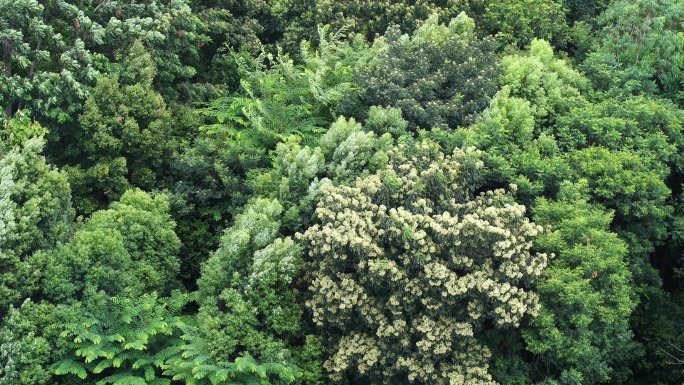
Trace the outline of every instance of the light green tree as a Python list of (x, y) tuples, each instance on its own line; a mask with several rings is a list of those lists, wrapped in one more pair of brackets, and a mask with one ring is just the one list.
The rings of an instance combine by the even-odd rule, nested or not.
[(541, 305), (538, 316), (531, 321), (529, 328), (524, 334), (528, 349), (540, 356), (540, 370), (545, 371), (546, 381), (557, 380), (559, 384), (593, 384), (624, 381), (629, 373), (626, 364), (638, 354), (638, 346), (633, 340), (629, 319), (637, 304), (637, 292), (630, 269), (627, 244), (609, 231), (613, 216), (598, 205), (592, 205), (587, 200), (589, 190), (587, 180), (583, 179), (578, 184), (564, 183), (556, 201), (539, 198), (534, 208), (534, 222), (551, 229), (535, 240), (536, 248), (545, 252), (554, 253), (555, 257), (546, 272), (546, 277), (537, 284)]
[(82, 309), (77, 322), (62, 323), (58, 326), (62, 331), (59, 336), (70, 343), (71, 351), (60, 360), (52, 365), (51, 369), (58, 375), (72, 375), (87, 383), (108, 384), (136, 384), (167, 385), (171, 383), (170, 378), (162, 375), (166, 361), (180, 355), (183, 342), (181, 338), (186, 319), (180, 313), (190, 298), (176, 291), (170, 298), (158, 298), (156, 293), (132, 297), (123, 293), (118, 296), (103, 299), (101, 303)]
[[(667, 239), (669, 219), (673, 211), (670, 201), (671, 191), (665, 181), (680, 169), (681, 116), (674, 104), (653, 98), (617, 96), (602, 100), (592, 90), (584, 77), (565, 62), (554, 58), (549, 44), (538, 40), (533, 42), (528, 55), (512, 55), (502, 59), (501, 88), (477, 124), (452, 135), (453, 142), (471, 144), (484, 150), (484, 161), (489, 167), (486, 184), (493, 187), (514, 183), (519, 187), (519, 199), (534, 208), (540, 196), (552, 200), (560, 196), (564, 183), (582, 183), (580, 198), (587, 200), (586, 213), (584, 203), (574, 200), (579, 218), (594, 218), (596, 210), (610, 210), (610, 216), (603, 216), (603, 232), (608, 226), (628, 245), (629, 267), (634, 275), (635, 285), (643, 285), (645, 291), (625, 293), (633, 302), (635, 293), (640, 295), (642, 307), (636, 309), (639, 328), (624, 325), (626, 314), (635, 310), (635, 304), (624, 310), (627, 299), (605, 303), (605, 312), (612, 312), (617, 329), (609, 329), (599, 313), (586, 313), (582, 321), (587, 323), (587, 332), (603, 336), (574, 357), (588, 363), (572, 362), (571, 356), (562, 357), (567, 342), (546, 334), (533, 350), (546, 354), (555, 349), (559, 351), (558, 362), (549, 361), (549, 371), (539, 379), (572, 383), (623, 381), (631, 361), (642, 353), (631, 344), (631, 334), (664, 337), (659, 332), (646, 330), (647, 319), (662, 321), (665, 317), (661, 312), (657, 317), (651, 309), (646, 315), (642, 311), (664, 301), (659, 282), (647, 261), (647, 256)], [(563, 322), (565, 326), (557, 326), (558, 331), (574, 330), (572, 315), (557, 311), (546, 322)], [(540, 291), (542, 302), (553, 303), (558, 291)], [(551, 268), (569, 264), (562, 252), (551, 264)], [(574, 275), (558, 275), (561, 282), (573, 281)], [(645, 346), (651, 351), (656, 344), (648, 341)], [(611, 293), (598, 293), (596, 299)], [(553, 226), (553, 221), (538, 220)], [(623, 357), (618, 361), (612, 360), (612, 356)], [(540, 249), (546, 253), (557, 249)], [(610, 246), (616, 254), (617, 246)]]
[[(213, 355), (224, 360), (240, 351), (235, 350), (240, 345), (253, 356), (263, 356), (270, 359), (286, 359), (285, 345), (259, 330), (263, 327), (276, 331), (280, 334), (290, 334), (297, 331), (301, 312), (293, 301), (292, 293), (280, 286), (287, 286), (297, 274), (300, 267), (301, 250), (289, 238), (273, 244), (278, 235), (279, 227), (277, 219), (283, 208), (277, 201), (258, 200), (236, 219), (236, 224), (228, 230), (222, 239), (221, 246), (213, 257), (208, 260), (203, 269), (203, 274), (199, 281), (200, 331)], [(274, 301), (277, 293), (289, 297), (289, 301)], [(210, 318), (216, 319), (209, 324), (201, 324)], [(233, 340), (238, 335), (243, 335), (239, 340)], [(262, 320), (257, 321), (260, 312)], [(232, 344), (226, 338), (232, 339)]]
[(556, 116), (566, 114), (570, 108), (582, 106), (586, 103), (586, 94), (590, 87), (590, 82), (567, 62), (554, 56), (553, 50), (548, 42), (538, 39), (533, 39), (526, 53), (506, 56), (501, 60), (502, 73), (498, 80), (498, 84), (503, 87), (509, 87), (511, 96), (521, 98), (530, 102), (536, 125), (544, 125), (552, 121)]
[(613, 2), (598, 19), (601, 30), (599, 37), (600, 45), (597, 51), (589, 55), (583, 66), (585, 70), (599, 88), (605, 90), (611, 89), (617, 93), (645, 93), (650, 94), (659, 93), (681, 103), (682, 98), (680, 87), (684, 65), (684, 38), (680, 21), (684, 13), (684, 5), (677, 1), (665, 0), (650, 1), (640, 0), (622, 0)]
[(50, 366), (55, 362), (68, 356), (70, 351), (69, 342), (60, 338), (61, 329), (59, 325), (63, 323), (77, 322), (79, 318), (79, 305), (73, 306), (56, 305), (45, 302), (37, 303), (28, 298), (18, 307), (11, 306), (0, 324), (0, 360), (4, 363), (0, 368), (0, 384), (5, 385), (75, 385), (75, 383), (57, 378), (53, 375)]
[(43, 253), (37, 259), (36, 269), (44, 273), (41, 282), (43, 295), (57, 303), (65, 303), (80, 300), (87, 303), (90, 299), (96, 300), (101, 290), (110, 296), (115, 296), (127, 291), (135, 295), (156, 291), (161, 294), (167, 294), (178, 285), (176, 278), (179, 270), (178, 253), (180, 242), (174, 231), (175, 224), (171, 219), (168, 212), (169, 206), (168, 199), (163, 195), (152, 196), (140, 190), (130, 190), (123, 195), (120, 201), (112, 204), (109, 209), (96, 212), (76, 233), (70, 241), (59, 246), (52, 251)]
[(465, 145), (471, 145), (484, 150), (484, 160), (488, 167), (485, 178), (488, 186), (494, 188), (514, 183), (519, 187), (519, 199), (531, 206), (536, 196), (556, 194), (560, 181), (571, 178), (572, 170), (563, 159), (557, 140), (550, 130), (556, 119), (566, 115), (574, 108), (580, 108), (588, 104), (584, 94), (589, 88), (590, 82), (563, 60), (555, 58), (551, 46), (543, 40), (534, 40), (526, 53), (505, 56), (501, 61), (502, 72), (497, 81), (500, 88), (476, 123), (468, 128), (447, 135), (435, 130), (425, 133), (429, 137), (436, 137), (448, 148)]
[(73, 227), (72, 222), (74, 214), (71, 204), (71, 194), (66, 175), (47, 163), (41, 152), (45, 143), (42, 138), (32, 138), (21, 144), (13, 147), (6, 153), (0, 153), (0, 314), (7, 310), (10, 304), (17, 306), (35, 289), (39, 272), (35, 271), (31, 268), (31, 261), (35, 253), (41, 250), (50, 250), (60, 242), (65, 242), (71, 235)]
[[(310, 350), (316, 339), (303, 337), (302, 306), (298, 303), (293, 281), (298, 277), (301, 266), (301, 248), (289, 237), (280, 237), (280, 216), (283, 208), (277, 200), (258, 199), (246, 207), (246, 211), (237, 216), (234, 225), (227, 230), (216, 253), (203, 265), (202, 275), (198, 281), (198, 302), (200, 306), (194, 335), (199, 356), (221, 363), (229, 363), (242, 356), (249, 356), (266, 365), (280, 364), (290, 368), (294, 365), (315, 366), (315, 362), (302, 362), (302, 346), (294, 347), (289, 344), (300, 337), (306, 340), (303, 353)], [(310, 372), (306, 374), (312, 382), (321, 380), (310, 376), (316, 373)], [(202, 366), (202, 361), (197, 357), (195, 365)]]
[(321, 194), (320, 189), (323, 184), (353, 184), (358, 177), (365, 177), (384, 167), (388, 160), (388, 152), (396, 143), (389, 131), (401, 134), (408, 123), (401, 118), (401, 112), (396, 109), (371, 108), (369, 122), (373, 123), (365, 127), (377, 130), (381, 135), (366, 130), (352, 118), (339, 117), (320, 138), (316, 147), (304, 146), (294, 138), (278, 144), (273, 154), (275, 159), (271, 170), (252, 175), (248, 182), (256, 195), (279, 200), (283, 206), (283, 230), (288, 233), (304, 230), (315, 221), (314, 208)]

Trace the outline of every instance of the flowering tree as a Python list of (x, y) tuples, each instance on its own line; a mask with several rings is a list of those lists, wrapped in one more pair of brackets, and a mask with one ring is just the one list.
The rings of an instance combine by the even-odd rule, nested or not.
[(410, 382), (444, 384), (494, 384), (488, 369), (489, 350), (483, 342), (483, 333), (489, 330), (517, 327), (525, 316), (538, 311), (538, 297), (532, 286), (547, 266), (547, 255), (530, 253), (531, 241), (542, 229), (525, 218), (525, 207), (514, 203), (511, 195), (499, 190), (472, 197), (482, 166), (479, 151), (457, 149), (452, 156), (444, 156), (428, 141), (414, 146), (397, 148), (390, 153), (390, 162), (387, 168), (357, 182), (355, 187), (326, 186), (316, 212), (321, 224), (312, 226), (300, 237), (309, 249), (308, 266), (311, 296), (306, 304), (313, 314), (313, 320), (321, 330), (330, 356), (324, 365), (332, 379), (381, 383)]

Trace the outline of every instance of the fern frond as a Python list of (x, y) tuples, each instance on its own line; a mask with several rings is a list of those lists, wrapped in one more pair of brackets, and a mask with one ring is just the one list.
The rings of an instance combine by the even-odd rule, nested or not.
[(350, 30), (351, 26), (347, 24), (343, 26), (335, 32), (335, 33), (330, 39), (330, 41), (333, 45), (338, 46), (341, 42), (344, 36), (348, 34)]
[[(151, 364), (151, 360), (147, 358), (139, 358), (132, 364), (132, 368), (134, 369), (138, 369), (146, 365), (147, 365)], [(149, 366), (147, 367), (151, 367), (153, 366)], [(147, 368), (146, 371), (148, 370)]]
[(147, 348), (144, 342), (139, 340), (137, 341), (133, 341), (125, 344), (124, 347), (125, 350), (132, 350), (130, 349), (137, 350), (144, 350)]
[[(148, 382), (148, 385), (169, 385), (171, 384), (171, 380), (162, 378), (156, 378)], [(191, 385), (193, 384), (187, 383), (185, 384), (187, 385)]]
[(128, 374), (116, 374), (118, 375), (113, 375), (101, 380), (96, 383), (98, 385), (104, 385), (108, 384), (117, 385), (147, 385), (145, 379), (141, 377)]
[(98, 374), (105, 370), (105, 369), (109, 368), (113, 366), (113, 361), (110, 359), (106, 359), (99, 362), (92, 371), (94, 374)]
[(87, 373), (82, 363), (76, 362), (72, 360), (61, 360), (52, 366), (52, 369), (55, 374), (60, 375), (73, 374), (77, 376), (82, 379), (84, 379), (87, 377)]
[[(155, 379), (156, 378), (155, 369), (153, 366), (148, 366), (145, 368), (144, 375), (144, 376), (147, 381), (151, 381)], [(135, 365), (134, 363), (134, 367), (135, 369)]]
[(125, 339), (121, 334), (117, 333), (107, 337), (107, 340), (110, 342), (124, 342), (125, 340)]
[(174, 345), (176, 346), (171, 346), (164, 349), (163, 349), (155, 354), (155, 363), (160, 360), (163, 362), (174, 356), (178, 356), (182, 353), (181, 345)]

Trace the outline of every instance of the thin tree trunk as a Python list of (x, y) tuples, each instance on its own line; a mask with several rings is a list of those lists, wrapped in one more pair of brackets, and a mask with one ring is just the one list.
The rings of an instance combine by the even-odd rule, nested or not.
[[(31, 83), (34, 77), (37, 58), (42, 45), (42, 37), (38, 37), (37, 45), (35, 51), (35, 55), (30, 68), (28, 75), (28, 79), (29, 83)], [(23, 101), (24, 100), (20, 101), (18, 106), (17, 111), (21, 110), (23, 107)]]
[[(6, 38), (4, 42), (5, 53), (4, 58), (5, 73), (9, 79), (12, 75), (12, 71), (11, 67), (12, 59), (12, 45), (10, 41)], [(12, 118), (12, 107), (11, 100), (6, 108), (5, 112), (8, 118)]]

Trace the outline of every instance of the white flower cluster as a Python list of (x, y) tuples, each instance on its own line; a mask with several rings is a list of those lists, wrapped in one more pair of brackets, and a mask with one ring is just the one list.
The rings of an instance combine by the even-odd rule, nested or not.
[(332, 380), (340, 380), (342, 372), (353, 366), (358, 372), (362, 374), (366, 373), (377, 364), (381, 357), (381, 348), (376, 344), (374, 339), (361, 334), (352, 333), (351, 335), (342, 337), (339, 343), (339, 348), (331, 358), (324, 363), (324, 367), (329, 373)]

